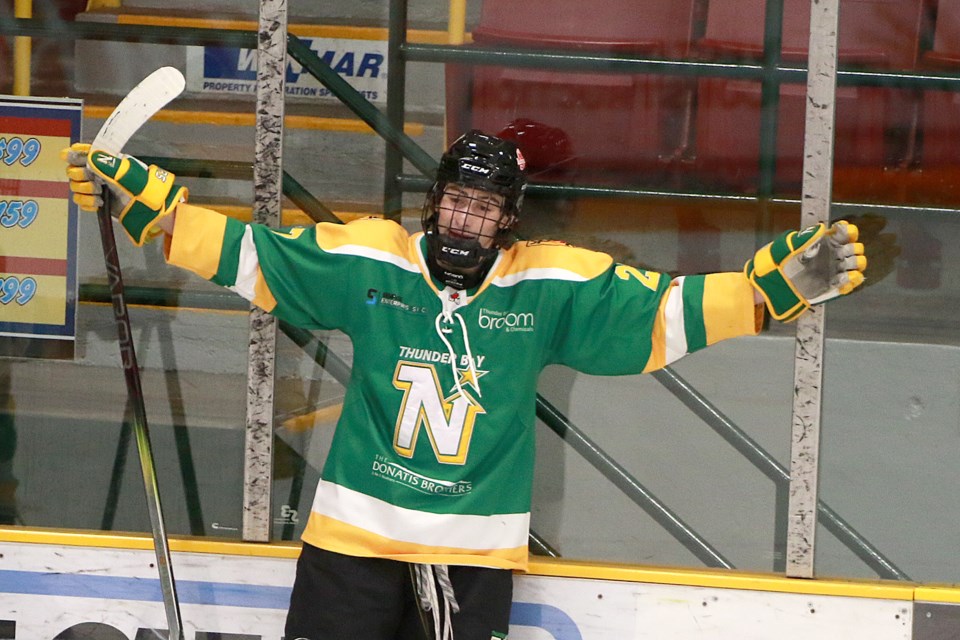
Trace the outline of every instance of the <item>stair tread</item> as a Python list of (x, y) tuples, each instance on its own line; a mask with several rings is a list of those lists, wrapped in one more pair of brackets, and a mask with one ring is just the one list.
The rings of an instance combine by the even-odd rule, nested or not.
[[(197, 124), (253, 126), (255, 114), (255, 101), (251, 99), (230, 99), (207, 97), (200, 98), (185, 96), (178, 99), (155, 116), (160, 120), (189, 123), (188, 119)], [(285, 106), (286, 127), (293, 128), (332, 129), (354, 130), (358, 128), (367, 128), (355, 114), (342, 104), (288, 102)], [(120, 96), (109, 94), (90, 94), (73, 95), (84, 100), (88, 118), (104, 118), (120, 100)], [(443, 126), (443, 114), (424, 112), (408, 112), (405, 127), (407, 134), (414, 136), (421, 135), (425, 126)]]
[[(258, 18), (257, 12), (239, 11), (208, 11), (196, 9), (181, 9), (173, 16), (167, 11), (142, 7), (125, 7), (94, 8), (78, 14), (77, 19), (83, 21), (114, 22), (128, 24), (177, 25), (187, 27), (237, 29), (256, 29)], [(351, 17), (321, 18), (312, 16), (300, 17), (294, 15), (288, 18), (288, 30), (305, 36), (322, 36), (326, 30), (369, 30), (367, 35), (385, 39), (388, 25), (386, 20), (367, 19)], [(434, 21), (410, 21), (408, 25), (408, 36), (412, 41), (440, 43), (446, 41), (447, 24)]]

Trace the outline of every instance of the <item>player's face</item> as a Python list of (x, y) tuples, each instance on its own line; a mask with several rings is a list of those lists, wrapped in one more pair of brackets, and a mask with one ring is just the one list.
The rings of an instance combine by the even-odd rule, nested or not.
[(494, 244), (496, 233), (502, 225), (504, 196), (480, 189), (453, 184), (447, 184), (438, 207), (438, 228), (440, 233), (463, 239), (476, 239), (483, 248), (491, 248)]

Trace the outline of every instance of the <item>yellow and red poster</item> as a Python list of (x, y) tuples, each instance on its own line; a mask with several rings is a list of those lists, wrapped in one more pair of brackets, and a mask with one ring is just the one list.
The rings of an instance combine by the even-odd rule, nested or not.
[(82, 115), (82, 100), (0, 96), (0, 356), (72, 358), (74, 354), (77, 293), (77, 255), (78, 233), (77, 210), (71, 199), (62, 161), (59, 157), (60, 150), (79, 140)]

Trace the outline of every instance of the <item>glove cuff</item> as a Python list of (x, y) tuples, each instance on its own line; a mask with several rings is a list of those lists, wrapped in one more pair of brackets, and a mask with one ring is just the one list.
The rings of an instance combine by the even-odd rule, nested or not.
[[(127, 206), (119, 213), (118, 220), (135, 246), (141, 246), (159, 236), (156, 227), (157, 222), (171, 213), (180, 202), (186, 202), (189, 194), (186, 187), (176, 185), (171, 183), (171, 187), (159, 207), (155, 208), (152, 203), (145, 202), (139, 198), (132, 199)], [(150, 172), (158, 168), (151, 164)]]
[(810, 306), (795, 290), (790, 283), (778, 269), (768, 272), (764, 275), (757, 275), (756, 257), (745, 264), (744, 273), (752, 285), (762, 296), (770, 313), (771, 317), (782, 322), (789, 322), (797, 318)]
[(798, 232), (792, 231), (783, 233), (772, 242), (761, 248), (744, 266), (744, 274), (764, 299), (772, 317), (777, 320), (787, 322), (794, 320), (810, 307), (810, 303), (795, 286), (791, 278), (784, 273), (783, 266), (793, 257), (802, 252), (812, 243), (817, 241), (826, 231), (826, 226), (821, 223)]
[(158, 221), (169, 214), (179, 203), (188, 200), (188, 189), (175, 183), (175, 175), (155, 165), (147, 166), (135, 158), (128, 156), (117, 156), (98, 150), (93, 150), (89, 157), (88, 166), (106, 180), (112, 187), (120, 190), (127, 196), (125, 205), (117, 217), (132, 242), (137, 246), (141, 246), (158, 235), (155, 226)]

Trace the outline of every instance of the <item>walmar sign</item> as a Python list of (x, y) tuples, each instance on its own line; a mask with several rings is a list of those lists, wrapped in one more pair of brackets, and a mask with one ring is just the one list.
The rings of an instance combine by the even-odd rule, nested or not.
[[(386, 59), (387, 43), (382, 40), (302, 37), (302, 41), (336, 72), (371, 102), (386, 102), (387, 67)], [(255, 50), (224, 47), (187, 47), (187, 89), (194, 92), (215, 94), (256, 95), (257, 54)], [(331, 101), (337, 99), (298, 63), (288, 58), (285, 82), (286, 96), (292, 99)]]

